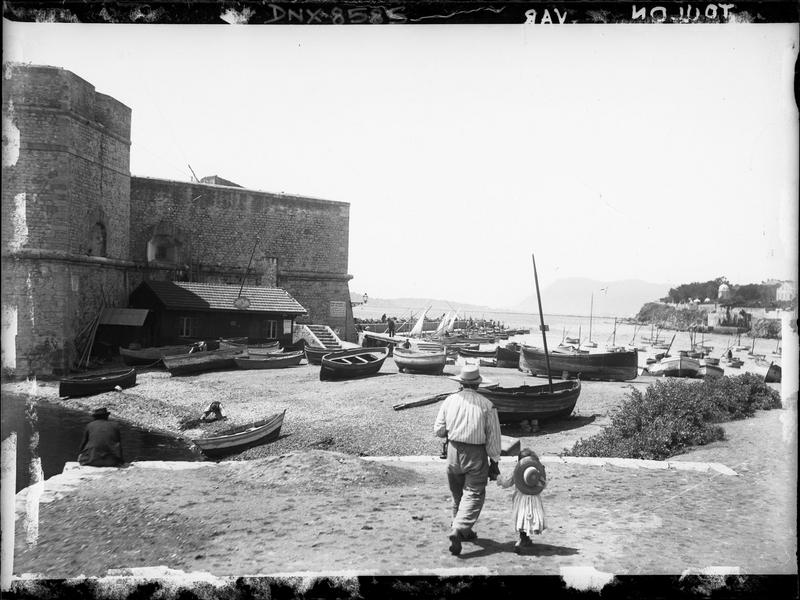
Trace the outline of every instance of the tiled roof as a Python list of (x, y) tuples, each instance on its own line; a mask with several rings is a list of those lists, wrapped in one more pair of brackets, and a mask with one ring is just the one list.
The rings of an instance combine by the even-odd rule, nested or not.
[(99, 324), (131, 326), (140, 327), (145, 321), (149, 311), (145, 309), (117, 308), (105, 308), (102, 313)]
[(147, 285), (164, 305), (168, 309), (216, 310), (251, 312), (274, 312), (300, 314), (307, 313), (306, 309), (284, 290), (279, 288), (255, 287), (243, 287), (240, 294), (250, 301), (248, 308), (237, 308), (233, 303), (239, 296), (240, 285), (210, 284), (181, 282), (147, 281), (142, 285)]

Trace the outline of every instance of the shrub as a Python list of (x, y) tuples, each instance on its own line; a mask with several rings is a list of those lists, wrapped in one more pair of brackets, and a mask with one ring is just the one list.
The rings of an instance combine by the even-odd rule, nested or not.
[(760, 377), (748, 373), (743, 375), (698, 381), (688, 380), (672, 380), (658, 381), (647, 387), (643, 394), (640, 389), (633, 389), (623, 403), (611, 416), (611, 425), (598, 435), (579, 441), (564, 454), (576, 456), (599, 456), (661, 460), (679, 454), (689, 447), (707, 444), (724, 438), (724, 431), (717, 423), (754, 416), (756, 410), (767, 410), (781, 407), (779, 394), (767, 386)]

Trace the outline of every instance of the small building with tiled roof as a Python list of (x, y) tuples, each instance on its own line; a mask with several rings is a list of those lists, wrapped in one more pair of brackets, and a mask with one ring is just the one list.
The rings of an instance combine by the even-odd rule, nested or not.
[(165, 281), (144, 281), (130, 294), (130, 307), (140, 309), (149, 309), (149, 315), (141, 330), (141, 344), (145, 346), (156, 346), (204, 340), (245, 337), (252, 343), (275, 340), (279, 340), (283, 346), (291, 345), (294, 322), (297, 317), (307, 313), (306, 309), (282, 288)]

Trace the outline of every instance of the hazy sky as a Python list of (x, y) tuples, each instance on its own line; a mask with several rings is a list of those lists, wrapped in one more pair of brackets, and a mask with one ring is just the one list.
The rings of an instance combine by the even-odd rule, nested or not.
[(530, 253), (535, 252), (542, 286), (565, 276), (608, 280), (634, 278), (673, 285), (725, 275), (736, 284), (797, 276), (798, 128), (792, 85), (798, 40), (798, 25), (352, 26), (347, 27), (107, 25), (18, 24), (5, 21), (4, 59), (64, 67), (133, 108), (131, 164), (132, 174), (189, 181), (191, 165), (198, 176), (217, 174), (250, 188), (350, 202), (350, 290), (376, 297), (423, 296), (502, 307), (513, 305), (533, 292)]

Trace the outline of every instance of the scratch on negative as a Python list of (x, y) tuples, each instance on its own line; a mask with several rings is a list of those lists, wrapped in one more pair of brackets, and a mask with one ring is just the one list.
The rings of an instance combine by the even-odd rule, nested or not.
[(457, 15), (466, 14), (485, 10), (490, 12), (499, 13), (503, 11), (505, 7), (501, 7), (497, 8), (493, 7), (482, 7), (463, 11), (458, 11), (445, 15), (431, 15), (410, 19), (407, 20), (414, 22), (417, 21), (421, 21), (427, 19), (431, 19), (438, 18), (447, 19)]

